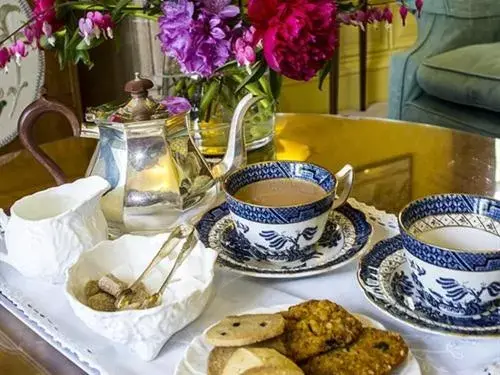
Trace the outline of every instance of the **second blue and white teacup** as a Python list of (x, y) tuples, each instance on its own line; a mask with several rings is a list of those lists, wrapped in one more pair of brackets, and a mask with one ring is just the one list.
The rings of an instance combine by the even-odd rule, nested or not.
[[(232, 219), (239, 234), (251, 244), (257, 258), (273, 261), (294, 261), (304, 256), (321, 237), (328, 219), (330, 210), (338, 207), (345, 203), (352, 189), (354, 173), (351, 165), (346, 165), (335, 175), (324, 168), (314, 164), (296, 161), (272, 161), (249, 165), (234, 172), (227, 176), (223, 185)], [(337, 198), (337, 188), (340, 184), (342, 188)]]
[(423, 198), (412, 202), (403, 209), (399, 216), (399, 225), (411, 278), (417, 292), (416, 298), (434, 308), (449, 314), (471, 316), (482, 313), (500, 303), (500, 201), (490, 198), (464, 194), (443, 194)]

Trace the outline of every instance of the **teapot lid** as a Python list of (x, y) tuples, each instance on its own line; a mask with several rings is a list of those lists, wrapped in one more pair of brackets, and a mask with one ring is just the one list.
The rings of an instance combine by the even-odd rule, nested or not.
[(120, 105), (105, 104), (97, 107), (89, 108), (85, 116), (87, 121), (91, 122), (100, 121), (98, 120), (124, 123), (129, 122), (136, 122), (168, 118), (168, 113), (166, 107), (149, 97), (148, 90), (155, 86), (151, 80), (140, 77), (140, 74), (136, 71), (134, 79), (127, 82), (124, 87), (124, 91), (130, 94), (131, 98), (124, 104)]

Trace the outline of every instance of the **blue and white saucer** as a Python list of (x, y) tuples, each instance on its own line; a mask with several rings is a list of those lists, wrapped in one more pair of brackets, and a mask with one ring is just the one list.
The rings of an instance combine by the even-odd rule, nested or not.
[[(463, 316), (447, 314), (430, 306), (425, 297), (417, 291), (413, 280), (406, 268), (406, 260), (402, 244), (402, 237), (398, 235), (392, 238), (380, 241), (360, 261), (358, 269), (358, 281), (368, 300), (377, 307), (396, 320), (420, 330), (445, 335), (466, 336), (472, 338), (488, 338), (500, 336), (500, 306), (494, 307), (488, 311), (475, 315)], [(441, 297), (437, 293), (433, 296), (436, 300)]]
[(223, 204), (207, 212), (197, 224), (197, 229), (201, 240), (205, 245), (219, 252), (218, 264), (235, 272), (255, 277), (270, 278), (298, 278), (327, 272), (340, 267), (352, 261), (360, 256), (366, 248), (372, 233), (372, 227), (367, 221), (364, 213), (347, 204), (331, 212), (324, 232), (319, 242), (303, 253), (303, 255), (293, 260), (285, 260), (278, 262), (267, 261), (258, 250), (253, 248), (234, 228), (226, 203)]

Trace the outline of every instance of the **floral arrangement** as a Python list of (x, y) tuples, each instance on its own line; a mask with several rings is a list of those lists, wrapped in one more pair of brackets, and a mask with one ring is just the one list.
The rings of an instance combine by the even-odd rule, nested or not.
[[(141, 17), (157, 21), (159, 26), (158, 40), (163, 52), (178, 63), (181, 72), (189, 79), (175, 81), (175, 93), (197, 104), (202, 116), (209, 117), (214, 100), (234, 101), (234, 94), (245, 90), (269, 99), (269, 103), (279, 97), (282, 76), (305, 82), (318, 74), (320, 87), (330, 70), (332, 58), (337, 45), (338, 27), (343, 24), (364, 28), (367, 24), (382, 23), (389, 27), (394, 19), (389, 7), (374, 7), (362, 8), (344, 0), (147, 0), (138, 6), (133, 0), (34, 0), (33, 16), (28, 22), (0, 41), (0, 69), (6, 70), (10, 61), (20, 64), (31, 48), (40, 48), (56, 51), (61, 65), (71, 62), (82, 63), (92, 67), (89, 50), (114, 37), (116, 26), (127, 17)], [(404, 24), (408, 9), (403, 0), (399, 12)], [(415, 0), (416, 9), (420, 12), (424, 0)]]

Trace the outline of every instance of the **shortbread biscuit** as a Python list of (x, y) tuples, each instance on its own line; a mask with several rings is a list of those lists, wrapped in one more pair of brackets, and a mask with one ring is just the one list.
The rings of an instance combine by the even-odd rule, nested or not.
[(312, 300), (290, 307), (288, 311), (282, 313), (286, 320), (285, 341), (289, 356), (295, 361), (301, 361), (311, 357), (325, 352), (335, 348), (347, 346), (358, 338), (362, 330), (362, 324), (354, 316), (350, 314), (342, 307), (328, 300)]
[(264, 368), (285, 370), (287, 375), (304, 375), (302, 370), (293, 362), (290, 359), (273, 349), (263, 348), (238, 348), (229, 359), (223, 371), (222, 375), (242, 375), (253, 369), (262, 369)]
[[(221, 375), (224, 368), (231, 355), (240, 347), (216, 347), (209, 353), (208, 366), (208, 375)], [(280, 353), (286, 356), (287, 355), (286, 348), (283, 341), (283, 335), (281, 335), (261, 342), (252, 344), (245, 347), (250, 347), (267, 348), (274, 349)]]
[(345, 348), (339, 348), (309, 359), (301, 366), (306, 375), (350, 375), (354, 374), (359, 375), (387, 375), (404, 361), (408, 354), (408, 348), (401, 336), (396, 333), (370, 328), (364, 328), (358, 340), (351, 345)]
[(209, 343), (215, 346), (229, 347), (230, 346), (242, 346), (257, 343), (280, 335), (284, 332), (285, 326), (285, 321), (283, 317), (279, 314), (258, 314), (252, 315), (230, 316), (225, 318), (207, 332), (206, 338)]

